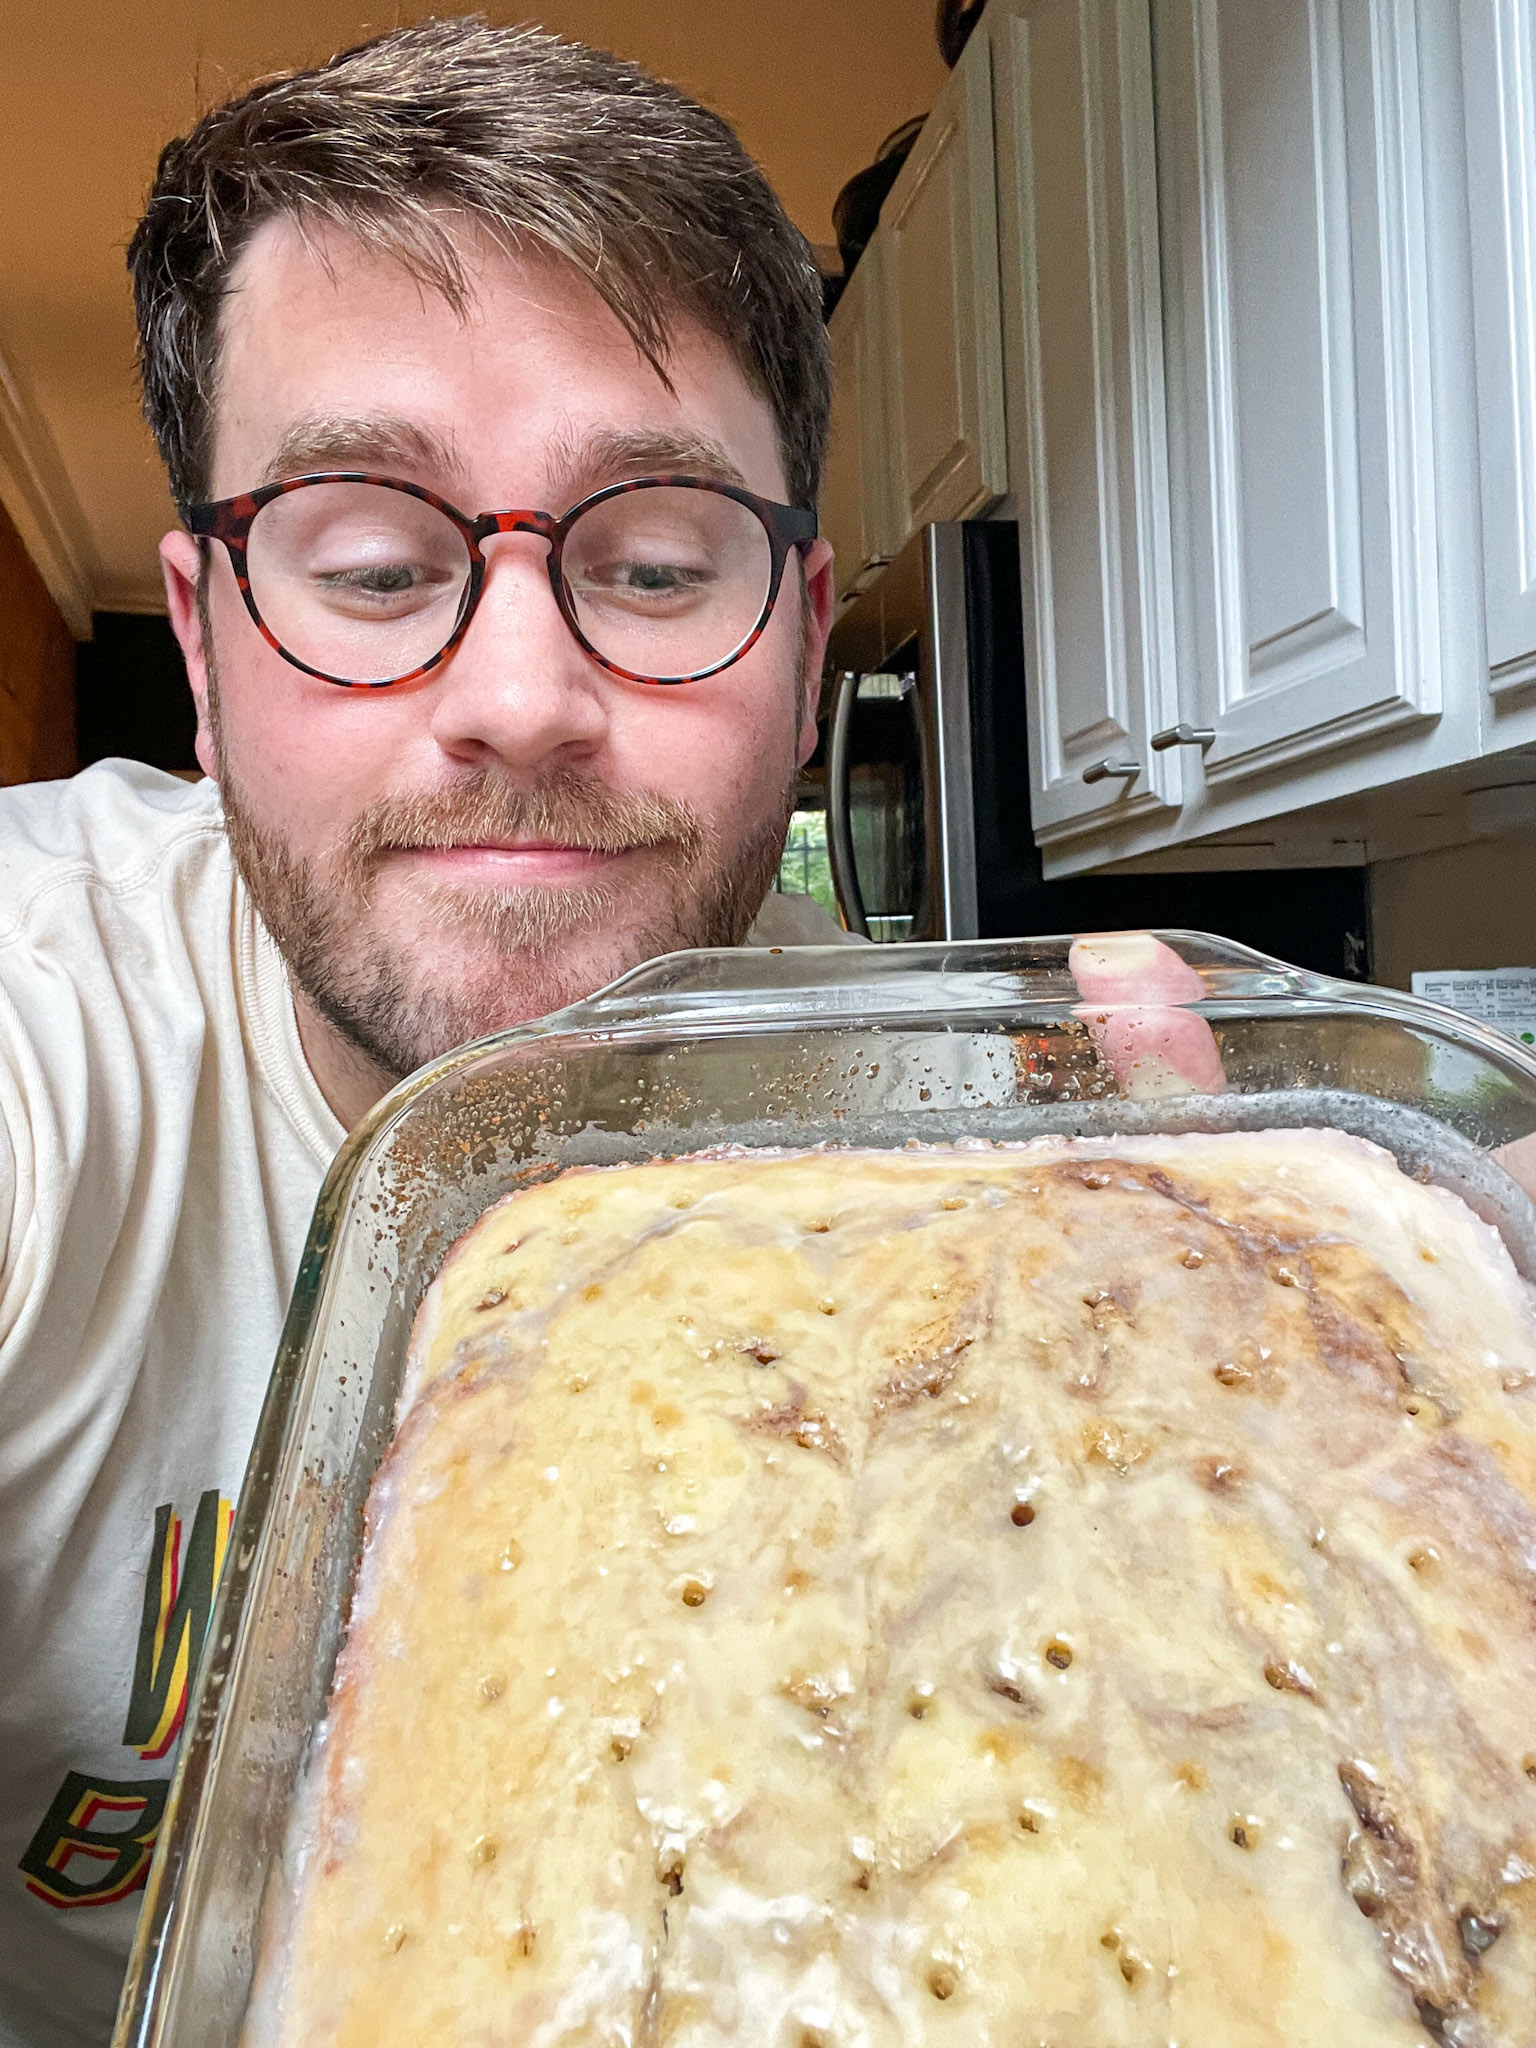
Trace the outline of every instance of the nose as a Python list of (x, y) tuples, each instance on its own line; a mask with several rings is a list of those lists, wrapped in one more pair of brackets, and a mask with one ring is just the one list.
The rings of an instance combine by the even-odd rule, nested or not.
[(613, 694), (604, 674), (579, 645), (563, 619), (550, 585), (546, 540), (526, 530), (494, 538), (484, 550), (487, 566), (479, 603), (466, 634), (443, 667), (434, 697), (432, 728), (436, 742), (454, 761), (481, 767), (499, 763), (521, 777), (550, 765), (575, 765), (599, 751), (608, 737)]

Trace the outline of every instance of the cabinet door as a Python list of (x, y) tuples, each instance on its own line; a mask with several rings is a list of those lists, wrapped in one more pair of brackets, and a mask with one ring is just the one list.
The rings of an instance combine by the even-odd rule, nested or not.
[(1014, 463), (1019, 509), (1034, 829), (1042, 846), (1179, 805), (1183, 764), (1178, 751), (1151, 752), (1150, 731), (1177, 720), (1148, 0), (996, 0), (987, 17), (998, 83), (999, 181)]
[(1154, 0), (1164, 241), (1175, 446), (1175, 541), (1187, 721), (1215, 729), (1204, 772), (1213, 785), (1254, 775), (1440, 712), (1441, 682), (1421, 86), (1415, 0)]
[(820, 525), (835, 551), (835, 585), (839, 598), (857, 593), (892, 553), (888, 421), (883, 333), (881, 250), (878, 235), (862, 254), (829, 322), (833, 388), (830, 440), (820, 502)]
[(975, 34), (939, 98), (883, 209), (877, 240), (881, 245), (891, 426), (893, 545), (897, 547), (922, 523), (963, 518), (986, 510), (1008, 487), (999, 298), (994, 139), (990, 50), (986, 37)]
[(1486, 621), (1493, 692), (1500, 698), (1536, 683), (1536, 29), (1530, 0), (1462, 0), (1462, 25), (1471, 209), (1484, 539)]

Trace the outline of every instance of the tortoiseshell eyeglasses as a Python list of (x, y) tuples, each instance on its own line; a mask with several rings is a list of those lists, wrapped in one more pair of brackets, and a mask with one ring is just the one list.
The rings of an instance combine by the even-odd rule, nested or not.
[(593, 659), (616, 675), (641, 684), (679, 684), (715, 674), (745, 655), (769, 623), (790, 549), (808, 547), (817, 534), (816, 513), (766, 500), (732, 485), (686, 476), (655, 476), (611, 485), (582, 499), (562, 516), (519, 508), (468, 516), (421, 485), (369, 473), (340, 471), (307, 475), (188, 509), (187, 526), (194, 535), (224, 544), (251, 619), (277, 653), (304, 672), (345, 687), (379, 688), (415, 680), (444, 662), (468, 630), (485, 582), (484, 542), (497, 534), (532, 533), (548, 544), (547, 567), (555, 602), (575, 638)]

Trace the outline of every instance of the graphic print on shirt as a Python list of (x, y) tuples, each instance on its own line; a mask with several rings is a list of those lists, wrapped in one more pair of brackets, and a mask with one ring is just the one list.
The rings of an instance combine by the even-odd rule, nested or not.
[(158, 1507), (127, 1719), (122, 1740), (148, 1761), (165, 1757), (183, 1724), (190, 1678), (202, 1645), (232, 1521), (232, 1506), (211, 1490), (201, 1495), (183, 1560), (181, 1554), (181, 1520), (169, 1505)]
[[(182, 1520), (168, 1503), (157, 1509), (123, 1743), (147, 1761), (166, 1757), (183, 1725), (191, 1679), (201, 1651), (233, 1519), (232, 1505), (211, 1489), (200, 1497), (184, 1550)], [(19, 1862), (29, 1892), (58, 1908), (105, 1905), (122, 1898), (145, 1883), (168, 1790), (168, 1777), (111, 1780), (70, 1771)]]
[(111, 1904), (144, 1885), (169, 1787), (169, 1780), (107, 1781), (70, 1771), (20, 1862), (29, 1892), (60, 1908)]

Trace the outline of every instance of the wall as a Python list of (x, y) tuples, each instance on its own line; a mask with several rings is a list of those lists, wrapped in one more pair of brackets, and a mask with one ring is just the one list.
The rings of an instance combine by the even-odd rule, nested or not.
[(1412, 970), (1439, 968), (1483, 969), (1501, 966), (1536, 967), (1536, 831), (1534, 827), (1377, 865), (1371, 869), (1374, 978), (1381, 984), (1407, 989)]
[(59, 611), (31, 561), (8, 514), (0, 506), (0, 785), (66, 776), (75, 771), (74, 642)]
[(316, 60), (392, 22), (477, 8), (506, 23), (529, 19), (644, 62), (698, 95), (735, 122), (812, 242), (830, 242), (832, 198), (892, 128), (930, 105), (944, 80), (930, 0), (543, 0), (392, 1), (382, 8), (345, 0), (5, 0), (0, 18), (0, 352), (45, 427), (101, 573), (91, 599), (98, 610), (156, 609), (162, 600), (155, 546), (173, 516), (158, 465), (137, 409), (133, 375), (134, 334), (124, 253), (162, 144), (245, 79)]

